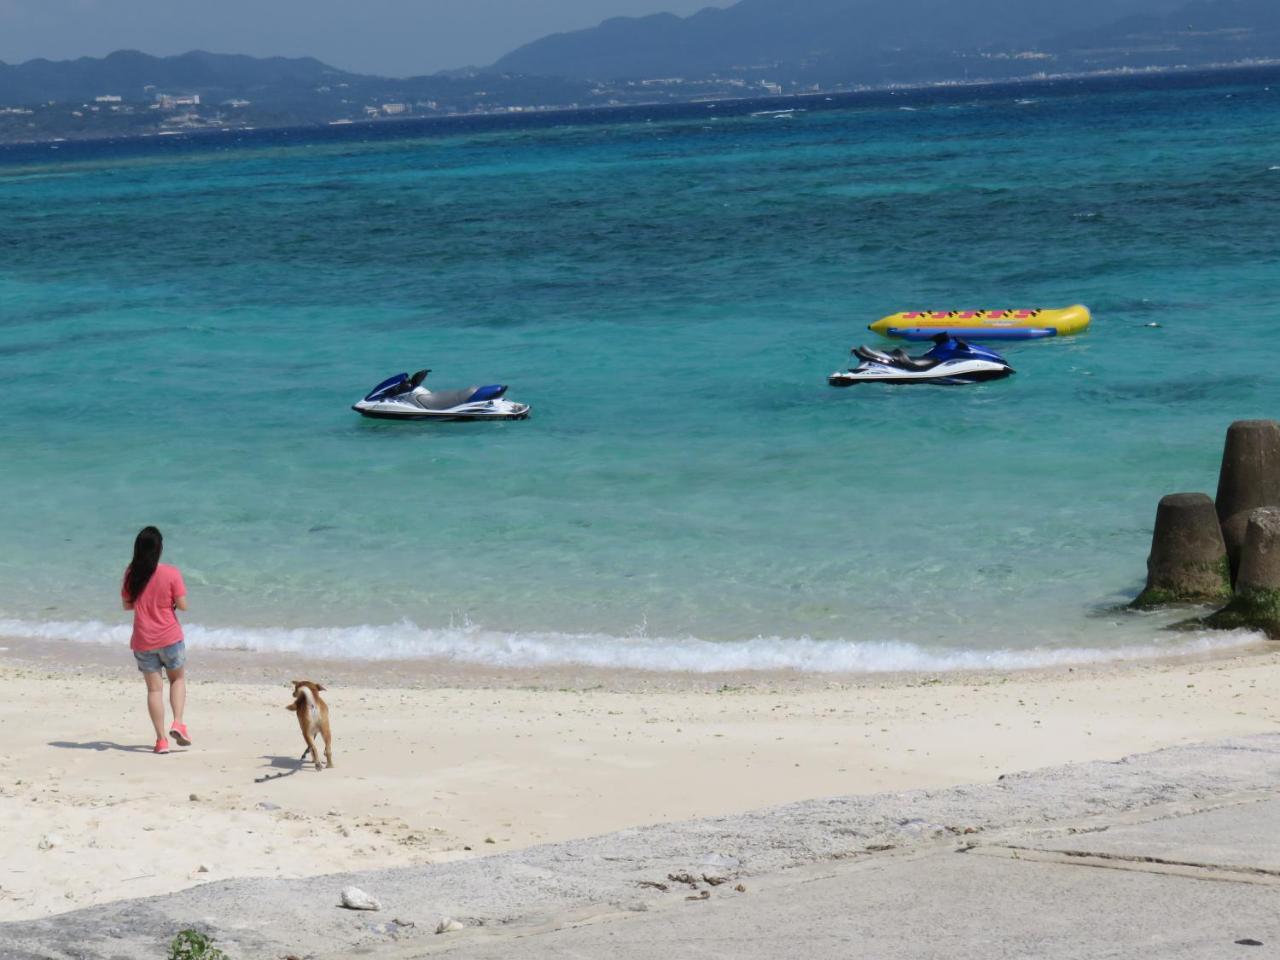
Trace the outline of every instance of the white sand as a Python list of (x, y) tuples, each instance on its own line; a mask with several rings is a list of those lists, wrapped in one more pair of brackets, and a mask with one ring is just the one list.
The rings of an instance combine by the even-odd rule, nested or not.
[[(1280, 652), (1203, 662), (1128, 664), (1082, 670), (836, 683), (764, 677), (748, 688), (603, 689), (399, 689), (338, 684), (327, 695), (333, 714), (336, 769), (318, 773), (309, 767), (261, 784), (254, 777), (291, 771), (302, 746), (284, 685), (202, 680), (196, 660), (188, 716), (196, 745), (163, 758), (151, 755), (141, 679), (120, 669), (78, 675), (0, 654), (0, 917), (0, 921), (37, 917), (95, 903), (160, 893), (228, 877), (288, 877), (455, 859), (646, 824), (736, 812), (804, 798), (986, 781), (1010, 771), (1130, 753), (1224, 736), (1272, 731), (1279, 720)], [(38, 847), (48, 833), (61, 837), (51, 850)]]

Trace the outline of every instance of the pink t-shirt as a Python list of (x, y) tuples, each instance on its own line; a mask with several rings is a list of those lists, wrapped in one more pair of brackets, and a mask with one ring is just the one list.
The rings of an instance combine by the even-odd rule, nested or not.
[[(131, 649), (137, 651), (148, 651), (163, 648), (183, 640), (183, 632), (174, 608), (177, 598), (185, 596), (186, 592), (182, 576), (176, 567), (165, 564), (158, 564), (156, 570), (139, 597), (134, 600), (134, 625), (131, 640)], [(127, 601), (128, 597), (122, 584), (122, 598)]]

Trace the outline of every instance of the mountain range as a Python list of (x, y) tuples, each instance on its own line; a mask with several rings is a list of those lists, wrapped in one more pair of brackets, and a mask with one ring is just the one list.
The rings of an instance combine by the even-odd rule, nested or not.
[(118, 51), (100, 59), (86, 57), (71, 61), (30, 60), (20, 65), (0, 67), (6, 94), (65, 99), (81, 96), (83, 90), (132, 85), (140, 75), (159, 73), (155, 78), (170, 86), (186, 88), (218, 87), (245, 92), (264, 85), (313, 84), (326, 80), (353, 76), (312, 58), (291, 59), (278, 57), (260, 59), (248, 56), (211, 54), (197, 51), (173, 57), (157, 58), (135, 51)]
[(43, 139), (53, 136), (112, 136), (166, 129), (211, 126), (283, 126), (420, 114), (472, 113), (510, 109), (515, 106), (590, 105), (592, 84), (578, 80), (490, 75), (481, 78), (473, 71), (398, 79), (350, 73), (311, 58), (257, 58), (195, 51), (173, 57), (155, 57), (136, 51), (118, 51), (105, 57), (56, 62), (37, 58), (17, 65), (0, 64), (0, 140)]
[(694, 77), (730, 73), (770, 74), (815, 83), (913, 83), (974, 74), (996, 77), (1033, 73), (1036, 59), (1060, 72), (1121, 66), (1148, 66), (1158, 51), (1166, 64), (1280, 56), (1280, 3), (1272, 0), (1081, 0), (1050, 5), (1013, 0), (743, 0), (725, 9), (708, 8), (684, 18), (668, 14), (609, 20), (592, 29), (548, 36), (509, 53), (492, 65), (495, 71), (599, 79), (630, 77)]
[(552, 35), (512, 51), (492, 65), (401, 79), (350, 73), (312, 58), (259, 58), (198, 52), (163, 58), (132, 51), (62, 62), (38, 59), (15, 65), (0, 64), (0, 141), (116, 136), (217, 127), (280, 126), (473, 113), (494, 113), (774, 95), (904, 84), (1013, 79), (1060, 74), (1280, 60), (1280, 0), (1071, 0), (1050, 4), (1019, 0), (741, 0), (727, 8), (708, 8), (684, 18), (668, 14), (609, 20), (592, 29)]
[(138, 90), (147, 85), (175, 91), (212, 92), (229, 96), (245, 96), (264, 89), (280, 91), (313, 89), (318, 84), (356, 79), (354, 75), (329, 66), (313, 58), (255, 58), (247, 56), (214, 54), (196, 51), (173, 57), (158, 58), (136, 51), (118, 51), (103, 58), (86, 57), (68, 61), (31, 60), (18, 65), (0, 64), (0, 103), (27, 103), (51, 100), (69, 101), (106, 93)]

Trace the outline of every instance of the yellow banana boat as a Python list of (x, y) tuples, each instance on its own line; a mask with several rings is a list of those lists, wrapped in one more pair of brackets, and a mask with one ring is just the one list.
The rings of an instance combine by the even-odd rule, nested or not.
[(943, 332), (955, 337), (974, 339), (1032, 339), (1077, 334), (1087, 329), (1091, 321), (1091, 313), (1085, 305), (1074, 305), (1060, 309), (1015, 309), (940, 311), (905, 311), (885, 317), (869, 325), (870, 330), (884, 336), (925, 341)]

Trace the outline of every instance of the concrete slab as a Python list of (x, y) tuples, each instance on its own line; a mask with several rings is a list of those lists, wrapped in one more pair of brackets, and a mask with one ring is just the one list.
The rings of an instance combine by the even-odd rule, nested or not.
[[(761, 960), (869, 957), (878, 960), (990, 960), (1033, 957), (1045, 960), (1116, 958), (1223, 960), (1273, 954), (1280, 945), (1280, 895), (1273, 888), (1065, 865), (941, 853), (925, 859), (871, 863), (838, 869), (823, 878), (756, 893), (714, 895), (710, 901), (679, 903), (675, 909), (529, 936), (460, 943), (447, 956), (461, 960), (571, 958), (625, 960), (669, 960), (673, 957)], [(1234, 941), (1249, 938), (1265, 944), (1255, 951)]]
[(1113, 825), (1096, 832), (1047, 838), (1031, 834), (1022, 842), (1038, 849), (1134, 859), (1150, 858), (1168, 862), (1271, 873), (1280, 878), (1280, 799), (1236, 805), (1226, 808), (1183, 816), (1174, 816), (1142, 824)]

